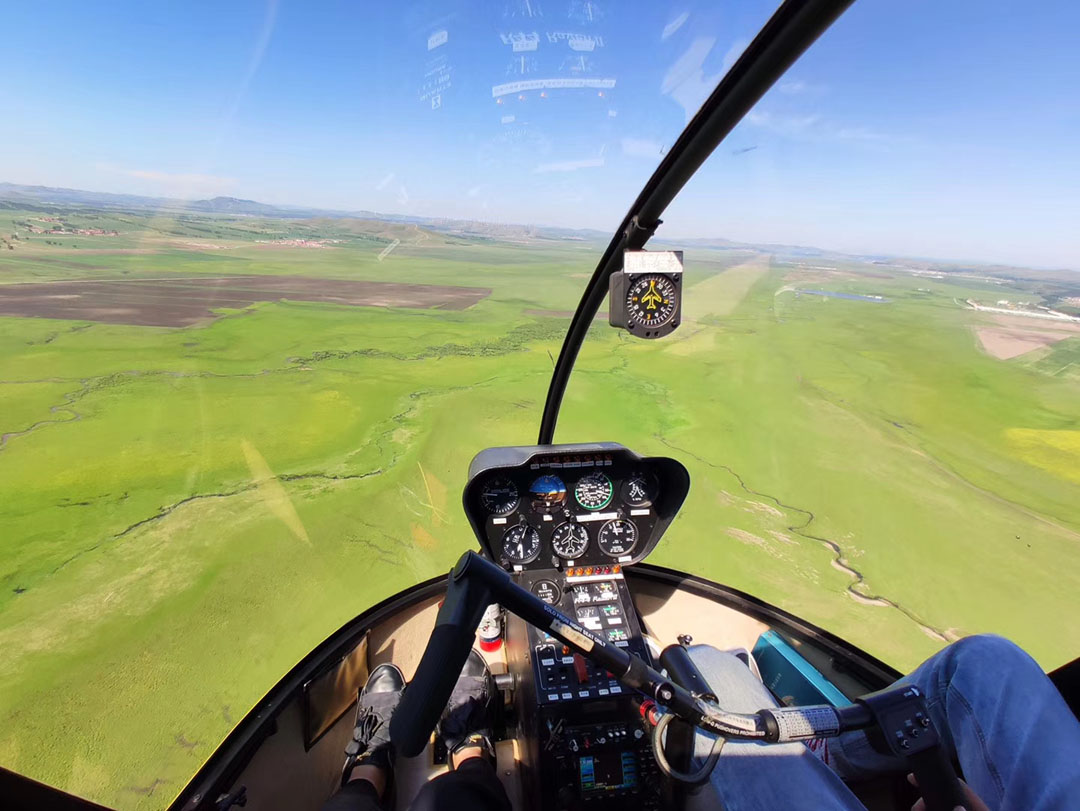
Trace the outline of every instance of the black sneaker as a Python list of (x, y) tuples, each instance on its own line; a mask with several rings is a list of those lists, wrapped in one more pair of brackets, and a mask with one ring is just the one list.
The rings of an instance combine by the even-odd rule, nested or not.
[(389, 730), (390, 721), (405, 687), (405, 680), (401, 671), (395, 664), (386, 663), (378, 666), (371, 672), (364, 687), (359, 691), (353, 737), (345, 749), (346, 759), (342, 773), (342, 785), (347, 783), (354, 767), (360, 765), (373, 765), (389, 770), (392, 764), (392, 751)]
[(493, 698), (495, 694), (494, 680), (483, 657), (474, 649), (470, 653), (438, 725), (438, 733), (447, 749), (452, 765), (454, 753), (469, 746), (480, 746), (490, 759), (494, 761), (494, 749), (491, 742), (492, 726)]

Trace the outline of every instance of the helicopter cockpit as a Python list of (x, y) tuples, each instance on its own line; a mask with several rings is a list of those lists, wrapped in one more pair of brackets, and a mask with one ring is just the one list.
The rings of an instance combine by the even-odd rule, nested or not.
[[(652, 661), (622, 569), (647, 557), (675, 516), (690, 484), (685, 468), (673, 459), (644, 459), (613, 442), (582, 445), (487, 449), (475, 457), (463, 498), (468, 518), (478, 535), (485, 555), (508, 571), (530, 593), (614, 645), (646, 661)], [(613, 806), (659, 808), (663, 789), (638, 712), (639, 701), (607, 669), (587, 659), (547, 632), (510, 615), (507, 626), (508, 670), (515, 688), (513, 707), (522, 729), (524, 761), (533, 764), (534, 793), (542, 797), (541, 807), (571, 807), (595, 798)]]
[[(205, 525), (192, 519), (183, 529), (201, 550), (205, 541), (230, 521), (233, 502), (225, 498), (252, 498), (245, 508), (251, 520), (273, 517), (277, 545), (265, 542), (264, 523), (247, 526), (245, 543), (234, 548), (214, 535), (214, 556), (208, 566), (231, 574), (200, 599), (202, 615), (217, 620), (216, 612), (229, 599), (240, 605), (250, 596), (243, 590), (257, 576), (241, 572), (236, 560), (277, 556), (275, 573), (317, 561), (319, 566), (280, 581), (260, 580), (265, 601), (242, 606), (246, 617), (262, 612), (273, 596), (276, 612), (268, 629), (249, 627), (236, 619), (228, 630), (242, 628), (247, 637), (235, 660), (243, 659), (250, 679), (263, 678), (269, 672), (277, 681), (257, 703), (266, 681), (254, 681), (259, 692), (213, 702), (208, 699), (197, 711), (216, 719), (204, 741), (163, 723), (160, 737), (171, 747), (165, 757), (149, 757), (135, 740), (117, 768), (126, 776), (105, 776), (75, 757), (71, 781), (58, 789), (0, 768), (0, 805), (78, 810), (104, 807), (73, 795), (102, 788), (111, 778), (110, 793), (87, 794), (119, 808), (132, 798), (128, 781), (140, 783), (130, 807), (151, 808), (163, 805), (159, 784), (172, 796), (168, 811), (318, 811), (349, 782), (342, 772), (343, 751), (352, 755), (360, 749), (356, 721), (367, 679), (381, 666), (399, 668), (404, 685), (390, 723), (393, 785), (381, 799), (384, 808), (405, 809), (432, 783), (454, 768), (453, 755), (436, 729), (447, 700), (469, 657), (481, 658), (493, 688), (490, 759), (509, 804), (516, 811), (654, 811), (663, 807), (689, 810), (723, 807), (725, 796), (715, 775), (723, 746), (774, 746), (816, 768), (829, 769), (827, 742), (847, 732), (865, 731), (873, 749), (903, 765), (904, 771), (859, 777), (829, 773), (857, 806), (869, 811), (901, 811), (921, 797), (927, 811), (954, 811), (966, 798), (957, 763), (931, 716), (925, 694), (903, 681), (903, 673), (877, 656), (892, 661), (888, 648), (867, 652), (873, 636), (903, 625), (905, 636), (930, 652), (985, 629), (959, 610), (933, 622), (908, 608), (909, 596), (920, 598), (920, 584), (905, 584), (902, 599), (891, 591), (874, 592), (850, 561), (865, 553), (851, 544), (847, 553), (820, 528), (818, 500), (795, 500), (790, 490), (752, 483), (814, 478), (821, 447), (837, 460), (823, 491), (844, 484), (879, 464), (872, 450), (865, 451), (862, 467), (849, 466), (837, 439), (851, 425), (872, 436), (900, 460), (879, 475), (874, 497), (893, 486), (899, 470), (906, 478), (932, 477), (981, 500), (957, 503), (993, 505), (1003, 511), (985, 524), (1000, 536), (992, 548), (1016, 548), (1027, 579), (1007, 580), (1032, 588), (1058, 589), (1041, 604), (1071, 598), (1074, 570), (1055, 580), (1042, 563), (1069, 548), (1077, 533), (1065, 516), (1074, 514), (1075, 467), (1067, 469), (1076, 440), (1066, 384), (1076, 376), (1073, 356), (1051, 365), (1052, 347), (1074, 339), (1079, 319), (1036, 303), (1045, 299), (1032, 293), (1028, 305), (998, 299), (999, 308), (959, 300), (960, 290), (1002, 297), (1005, 277), (972, 276), (966, 266), (951, 268), (947, 285), (936, 265), (913, 261), (901, 268), (885, 265), (894, 254), (835, 254), (794, 247), (782, 254), (753, 253), (753, 267), (714, 259), (708, 274), (682, 261), (702, 245), (724, 252), (736, 244), (719, 239), (684, 244), (674, 238), (646, 249), (677, 196), (738, 124), (752, 119), (764, 143), (772, 134), (847, 145), (855, 140), (886, 150), (887, 137), (858, 126), (823, 126), (816, 115), (785, 116), (754, 107), (851, 4), (852, 0), (783, 0), (753, 38), (735, 38), (726, 56), (714, 48), (716, 40), (695, 27), (696, 19), (680, 9), (651, 8), (648, 3), (636, 11), (664, 22), (644, 29), (624, 43), (628, 80), (617, 78), (626, 99), (655, 84), (666, 98), (665, 115), (686, 128), (674, 140), (656, 140), (661, 130), (631, 103), (620, 107), (610, 98), (617, 79), (601, 70), (608, 26), (615, 33), (624, 21), (613, 5), (571, 2), (567, 11), (542, 28), (543, 11), (538, 3), (507, 3), (491, 19), (467, 19), (460, 8), (407, 9), (392, 19), (391, 32), (405, 32), (408, 48), (420, 53), (418, 94), (424, 116), (451, 111), (456, 94), (482, 100), (498, 134), (483, 144), (459, 125), (426, 132), (419, 114), (410, 109), (407, 123), (389, 134), (378, 125), (369, 145), (382, 141), (400, 141), (401, 167), (443, 137), (460, 151), (437, 156), (446, 190), (430, 193), (452, 211), (461, 198), (483, 196), (483, 185), (470, 188), (469, 161), (458, 161), (462, 149), (477, 151), (496, 177), (506, 155), (529, 158), (526, 174), (513, 174), (514, 194), (527, 190), (525, 177), (561, 206), (568, 200), (589, 206), (589, 179), (580, 183), (580, 196), (562, 194), (570, 173), (616, 164), (607, 142), (622, 148), (621, 159), (646, 158), (660, 161), (607, 243), (575, 236), (555, 254), (560, 270), (544, 278), (530, 251), (549, 237), (514, 231), (503, 242), (501, 225), (480, 233), (471, 219), (447, 225), (441, 219), (391, 215), (372, 234), (370, 221), (350, 216), (349, 225), (337, 225), (338, 211), (311, 210), (312, 217), (334, 227), (323, 235), (299, 226), (292, 216), (301, 210), (281, 209), (278, 216), (283, 224), (246, 221), (234, 226), (244, 235), (232, 240), (181, 209), (173, 237), (186, 241), (161, 241), (169, 269), (175, 261), (198, 267), (212, 259), (249, 268), (249, 275), (125, 279), (124, 276), (79, 282), (74, 294), (62, 294), (44, 282), (9, 287), (32, 287), (66, 318), (74, 318), (77, 300), (105, 294), (122, 298), (96, 309), (111, 331), (99, 350), (108, 367), (97, 377), (80, 378), (78, 390), (25, 430), (0, 436), (0, 451), (11, 438), (84, 420), (76, 399), (92, 392), (107, 396), (117, 383), (168, 383), (171, 397), (181, 383), (197, 383), (199, 396), (180, 403), (204, 406), (201, 391), (228, 379), (261, 385), (274, 374), (302, 389), (314, 378), (317, 364), (326, 362), (318, 392), (307, 392), (319, 410), (299, 412), (304, 433), (298, 441), (284, 430), (265, 430), (279, 445), (334, 444), (334, 450), (273, 469), (246, 434), (243, 410), (234, 403), (275, 410), (283, 396), (268, 405), (261, 388), (226, 404), (231, 427), (230, 442), (218, 442), (200, 408), (188, 408), (205, 422), (202, 445), (187, 442), (171, 447), (204, 463), (227, 445), (241, 478), (214, 485), (214, 474), (176, 472), (184, 489), (208, 481), (202, 492), (179, 496), (160, 507), (144, 493), (146, 515), (116, 527), (90, 549), (142, 543), (144, 528), (188, 520), (180, 507), (214, 505)], [(816, 333), (795, 330), (822, 317), (801, 308), (810, 297), (832, 309), (863, 301), (895, 334), (922, 334), (913, 326), (934, 323), (939, 341), (912, 342), (917, 366), (942, 348), (963, 345), (970, 369), (954, 363), (933, 370), (951, 383), (964, 367), (971, 377), (968, 393), (981, 405), (984, 391), (1009, 387), (982, 373), (991, 361), (981, 355), (971, 360), (976, 335), (1007, 344), (1005, 352), (1047, 352), (1021, 360), (1008, 354), (1008, 379), (1039, 390), (1023, 403), (1010, 408), (1037, 414), (1037, 421), (999, 429), (987, 418), (983, 433), (1009, 442), (1032, 471), (1031, 492), (1024, 492), (1042, 508), (1002, 496), (993, 483), (954, 471), (951, 460), (966, 451), (968, 438), (932, 460), (926, 449), (936, 435), (916, 435), (909, 422), (880, 405), (892, 395), (892, 378), (874, 377), (895, 355), (836, 340), (845, 352), (830, 374), (811, 374), (812, 352), (768, 369), (754, 359), (728, 364), (742, 352), (739, 340), (767, 328), (772, 338), (759, 337), (760, 358), (781, 355), (793, 345), (817, 347)], [(155, 306), (164, 299), (187, 300), (161, 332), (182, 358), (166, 370), (131, 371), (118, 364), (112, 344), (140, 305), (126, 299), (145, 295)], [(608, 355), (606, 365), (586, 384), (589, 415), (574, 425), (576, 439), (598, 440), (556, 443), (556, 423), (585, 339), (600, 331), (596, 315), (607, 300), (607, 325), (625, 331), (590, 350)], [(285, 310), (299, 336), (328, 311), (317, 345), (283, 334), (281, 342), (251, 350), (233, 347), (234, 331), (221, 337), (190, 336), (183, 330), (221, 315), (227, 330), (238, 330), (262, 310)], [(738, 444), (747, 421), (754, 432), (771, 434), (775, 412), (765, 407), (801, 399), (813, 387), (805, 407), (808, 416), (759, 453), (756, 445), (743, 454), (762, 458), (773, 456), (770, 474), (751, 478), (726, 457), (726, 444)], [(446, 359), (446, 381), (438, 392), (479, 391), (474, 400), (452, 401), (428, 433), (436, 437), (421, 453), (408, 417), (428, 406), (420, 380)], [(182, 603), (212, 575), (163, 557), (145, 580), (150, 608), (157, 592)], [(91, 570), (87, 577), (104, 577), (99, 598), (48, 616), (71, 627), (70, 617), (106, 612), (123, 586), (141, 580), (143, 569), (126, 570), (120, 580), (99, 572), (88, 551), (60, 561), (53, 575), (78, 558)], [(213, 666), (200, 667), (181, 654), (200, 644), (196, 635), (154, 674), (185, 670), (185, 683), (235, 677), (229, 639), (210, 653), (199, 651)], [(722, 381), (759, 374), (782, 381), (757, 399), (728, 398), (740, 405), (720, 418), (711, 408), (727, 388), (695, 388), (698, 373)], [(340, 325), (346, 318), (334, 308), (364, 305), (366, 312), (397, 319), (402, 334), (425, 333), (420, 348), (393, 342), (389, 332), (376, 330), (362, 342)], [(68, 533), (82, 536), (84, 520), (67, 518), (85, 510), (134, 510), (123, 480), (94, 501), (72, 501), (65, 494), (53, 508), (64, 510)], [(37, 363), (87, 326), (13, 342), (37, 353), (20, 364), (28, 371), (27, 390), (59, 385), (59, 379), (38, 375)], [(323, 430), (326, 416), (359, 413), (364, 407), (344, 396), (347, 385), (375, 399), (385, 395), (385, 415), (370, 424), (350, 421), (338, 434)], [(847, 283), (880, 278), (896, 282), (885, 268), (904, 281), (881, 289), (901, 291), (912, 313), (926, 320), (904, 320), (885, 309), (885, 296), (850, 292)], [(336, 556), (312, 542), (301, 518), (303, 488), (318, 481), (322, 536), (349, 548)], [(25, 234), (65, 238), (112, 238), (104, 227), (69, 228), (57, 217), (26, 216)], [(679, 397), (697, 398), (700, 408), (690, 421), (699, 433), (667, 428), (682, 419), (676, 398), (658, 392), (669, 360), (686, 384)], [(477, 262), (491, 262), (471, 288), (444, 285), (451, 273), (457, 279), (467, 261), (458, 250), (468, 237), (495, 246)], [(1055, 707), (1075, 714), (1080, 705), (1080, 659), (1058, 668), (1048, 675), (1065, 702)], [(396, 79), (383, 84), (362, 112), (345, 111), (342, 131), (355, 129), (355, 119), (379, 120), (381, 105), (406, 104)], [(113, 692), (115, 671), (101, 665), (114, 706), (104, 707), (101, 718), (115, 714), (132, 695), (162, 696), (152, 683), (126, 672), (125, 692)], [(898, 396), (910, 397), (905, 414), (927, 416), (945, 395), (922, 398), (934, 386), (912, 373)], [(446, 489), (425, 467), (429, 459), (442, 458), (444, 481), (464, 482), (461, 507), (476, 544), (456, 514), (447, 520)], [(818, 443), (807, 443), (809, 464), (795, 466), (785, 462), (780, 446), (795, 445), (821, 414), (830, 415)], [(648, 419), (636, 419), (636, 437), (614, 418), (615, 411), (637, 415), (638, 394), (609, 382), (622, 373), (650, 398)], [(351, 617), (331, 634), (313, 620), (286, 624), (336, 576), (333, 596), (308, 611), (337, 624)], [(383, 178), (372, 183), (380, 195), (393, 195), (409, 202), (401, 168), (365, 167)], [(315, 82), (282, 70), (262, 94), (276, 105), (280, 89), (291, 84), (307, 103)], [(294, 275), (270, 256), (289, 257), (296, 263), (324, 264), (346, 279), (310, 279)], [(452, 61), (447, 53), (467, 55), (481, 36), (498, 42), (497, 56), (485, 57), (484, 70)], [(882, 531), (889, 518), (875, 515), (853, 525), (890, 553), (904, 546)], [(524, 439), (506, 413), (522, 420), (527, 409), (542, 404), (536, 445), (510, 444)], [(864, 406), (874, 417), (863, 420), (837, 404), (863, 388), (889, 389)], [(904, 556), (867, 555), (873, 566), (908, 574), (922, 564), (911, 549)], [(44, 659), (54, 637), (28, 620), (15, 628), (31, 639), (24, 647)], [(725, 688), (705, 664), (722, 656), (748, 688), (739, 694)], [(938, 497), (933, 484), (918, 483), (905, 498), (890, 502), (895, 515)], [(517, 402), (504, 391), (525, 380), (549, 379), (546, 398)], [(679, 35), (679, 51), (652, 59), (664, 72), (653, 75), (635, 65), (649, 51)], [(332, 254), (345, 242), (363, 244), (365, 264), (360, 272)], [(75, 259), (40, 258), (40, 265), (57, 271), (107, 269)], [(525, 256), (524, 271), (496, 289), (505, 255)], [(815, 98), (828, 92), (812, 82), (790, 81), (784, 96)], [(738, 580), (728, 567), (732, 549), (753, 552), (744, 559), (754, 578)], [(142, 623), (144, 607), (134, 605), (137, 595), (111, 609), (127, 623)], [(936, 571), (933, 583), (940, 592), (954, 572), (967, 565), (966, 555), (982, 546), (961, 547), (954, 570)], [(487, 331), (466, 343), (454, 330), (471, 319), (488, 319)], [(539, 77), (538, 48), (558, 49), (557, 71)], [(566, 291), (581, 291), (564, 334), (550, 319), (563, 317)], [(978, 583), (983, 603), (991, 603), (1005, 588), (994, 575)], [(944, 495), (918, 526), (931, 526), (941, 515), (958, 511)], [(39, 598), (9, 576), (13, 589), (7, 599), (24, 606)], [(270, 207), (227, 197), (204, 201), (249, 216), (244, 205)], [(269, 23), (260, 37), (255, 65), (269, 42), (278, 3), (267, 3)], [(631, 377), (632, 362), (647, 344), (655, 365)], [(514, 373), (503, 352), (528, 354), (529, 372)], [(173, 547), (168, 527), (147, 544), (153, 554)], [(230, 352), (200, 367), (202, 342)], [(48, 526), (27, 511), (31, 548)], [(1004, 635), (1038, 615), (1036, 607), (1000, 626)], [(988, 477), (1021, 469), (992, 455)], [(81, 738), (86, 747), (99, 745), (93, 723), (83, 719)], [(56, 479), (51, 455), (36, 462), (40, 479)], [(463, 546), (440, 545), (439, 532), (471, 546), (444, 575)], [(529, 286), (558, 285), (558, 295), (529, 298)], [(552, 154), (551, 131), (574, 148), (561, 156)], [(843, 336), (863, 339), (857, 318), (843, 322)], [(428, 273), (429, 257), (449, 263), (446, 277)], [(1053, 544), (1027, 538), (1028, 526), (1046, 530)], [(607, 135), (594, 143), (582, 135), (582, 122)], [(754, 320), (737, 311), (744, 297), (754, 298)], [(1051, 629), (1042, 635), (1046, 647), (1067, 649)], [(941, 311), (995, 321), (944, 321)], [(361, 451), (377, 452), (369, 469), (355, 465)], [(108, 168), (146, 180), (162, 172)], [(1001, 319), (1042, 319), (1045, 331)], [(359, 362), (409, 365), (380, 373)], [(694, 311), (694, 296), (711, 296), (711, 309)], [(198, 259), (183, 259), (184, 246), (198, 239)], [(341, 93), (327, 90), (326, 105), (340, 111)], [(646, 344), (686, 326), (677, 341)], [(472, 418), (463, 443), (451, 428)], [(62, 585), (57, 602), (64, 605), (77, 586)], [(159, 778), (155, 770), (168, 766), (184, 777)], [(53, 565), (35, 546), (33, 566)], [(788, 584), (799, 578), (799, 599), (788, 599)], [(186, 613), (168, 627), (196, 626)], [(277, 322), (258, 322), (257, 330), (274, 334)], [(356, 71), (364, 82), (379, 74), (371, 67)], [(618, 139), (612, 121), (633, 123)], [(514, 319), (500, 322), (498, 313), (513, 304)], [(1014, 612), (1027, 595), (1016, 596), (1002, 612)], [(417, 479), (397, 478), (404, 467), (416, 468)], [(388, 394), (381, 373), (401, 384)], [(759, 149), (748, 140), (731, 157)], [(705, 356), (729, 353), (706, 370)], [(855, 496), (853, 513), (873, 512)], [(26, 688), (21, 711), (39, 694)], [(146, 284), (163, 284), (165, 291), (149, 296)], [(379, 32), (366, 41), (377, 57)], [(152, 467), (141, 462), (131, 468), (131, 477)], [(834, 392), (832, 380), (857, 381)], [(119, 274), (143, 260), (127, 257)], [(120, 248), (126, 254), (143, 255), (148, 248)], [(36, 717), (22, 719), (36, 736)], [(378, 497), (362, 488), (379, 481)], [(595, 270), (580, 273), (582, 255)], [(843, 627), (851, 640), (824, 629)], [(986, 412), (1005, 400), (987, 398)], [(712, 333), (723, 323), (725, 344)], [(296, 488), (298, 509), (284, 485)], [(110, 645), (121, 633), (106, 627)], [(692, 444), (708, 437), (708, 452)], [(497, 387), (504, 392), (495, 403), (489, 393)], [(943, 528), (926, 543), (949, 536)], [(36, 768), (34, 749), (23, 757)], [(78, 473), (89, 481), (98, 468)], [(4, 754), (15, 758), (17, 747), (7, 746)], [(254, 367), (235, 360), (246, 353)], [(917, 778), (914, 788), (905, 777), (908, 770)], [(478, 448), (465, 474), (463, 462)], [(305, 34), (304, 47), (320, 41)], [(893, 338), (872, 335), (883, 346)], [(492, 197), (492, 210), (506, 197)], [(393, 197), (374, 198), (393, 206)]]

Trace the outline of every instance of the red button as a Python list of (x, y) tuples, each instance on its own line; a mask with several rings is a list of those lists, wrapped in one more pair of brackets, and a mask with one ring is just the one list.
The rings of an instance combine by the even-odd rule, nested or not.
[(579, 684), (587, 684), (589, 679), (587, 665), (585, 660), (580, 654), (576, 653), (574, 655), (574, 668)]

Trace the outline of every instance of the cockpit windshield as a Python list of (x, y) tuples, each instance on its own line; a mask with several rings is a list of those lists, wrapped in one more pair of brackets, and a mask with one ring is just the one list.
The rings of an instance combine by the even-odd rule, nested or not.
[[(471, 457), (482, 448), (533, 442), (556, 356), (587, 280), (630, 204), (705, 100), (779, 5), (765, 0), (679, 3), (527, 0), (374, 4), (254, 0), (242, 3), (15, 4), (4, 10), (0, 125), (0, 766), (118, 809), (162, 809), (266, 691), (317, 644), (364, 609), (447, 569), (475, 540), (460, 503)], [(1057, 619), (1075, 611), (1080, 582), (1080, 302), (1077, 7), (1064, 3), (977, 13), (936, 3), (917, 10), (858, 2), (750, 112), (674, 202), (649, 248), (685, 251), (683, 323), (671, 337), (646, 342), (594, 322), (568, 388), (555, 441), (610, 440), (680, 460), (691, 472), (690, 496), (650, 561), (731, 585), (798, 615), (903, 668), (961, 635), (992, 630), (1014, 638), (1048, 668), (1077, 656), (1080, 627)]]

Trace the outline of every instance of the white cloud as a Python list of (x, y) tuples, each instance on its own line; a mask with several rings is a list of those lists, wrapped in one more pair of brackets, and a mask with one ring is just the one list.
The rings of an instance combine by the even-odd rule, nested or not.
[(684, 12), (665, 26), (662, 32), (661, 37), (662, 40), (666, 40), (678, 30), (679, 30), (689, 17), (689, 12)]
[(604, 167), (605, 161), (603, 157), (595, 158), (547, 163), (538, 165), (534, 170), (535, 173), (570, 172), (585, 168)]
[(804, 141), (836, 141), (857, 142), (867, 145), (889, 147), (908, 139), (903, 136), (880, 132), (865, 126), (841, 126), (818, 114), (790, 115), (754, 110), (747, 114), (744, 120), (747, 124), (781, 136)]
[(880, 143), (889, 143), (893, 142), (897, 139), (893, 136), (875, 131), (869, 128), (868, 127), (846, 127), (837, 129), (834, 133), (836, 138), (843, 140), (851, 140)]
[(812, 83), (801, 80), (787, 80), (776, 85), (776, 90), (780, 93), (793, 96), (807, 96), (820, 94), (824, 92), (826, 88), (822, 85)]
[(760, 128), (783, 135), (800, 135), (811, 131), (821, 123), (821, 117), (815, 114), (798, 116), (788, 115), (779, 115), (767, 112), (752, 111), (744, 118), (747, 123)]
[(716, 42), (715, 38), (703, 37), (696, 39), (668, 70), (661, 84), (661, 93), (670, 96), (684, 108), (687, 122), (691, 119), (714, 88), (721, 77), (722, 73), (706, 76), (703, 67), (705, 60), (711, 52)]
[(621, 143), (623, 155), (652, 159), (657, 159), (663, 155), (664, 149), (664, 145), (659, 142), (647, 139), (635, 138), (628, 137), (622, 139)]
[(750, 43), (750, 39), (742, 38), (734, 41), (725, 54), (722, 64), (722, 72), (725, 73), (730, 69), (742, 54)]
[(220, 194), (234, 187), (237, 182), (235, 178), (198, 173), (174, 173), (151, 170), (131, 170), (119, 169), (121, 174), (153, 184), (158, 192), (168, 196), (187, 197)]
[(387, 186), (394, 180), (395, 176), (395, 172), (390, 172), (385, 176), (375, 185), (375, 189), (379, 191), (383, 190)]

